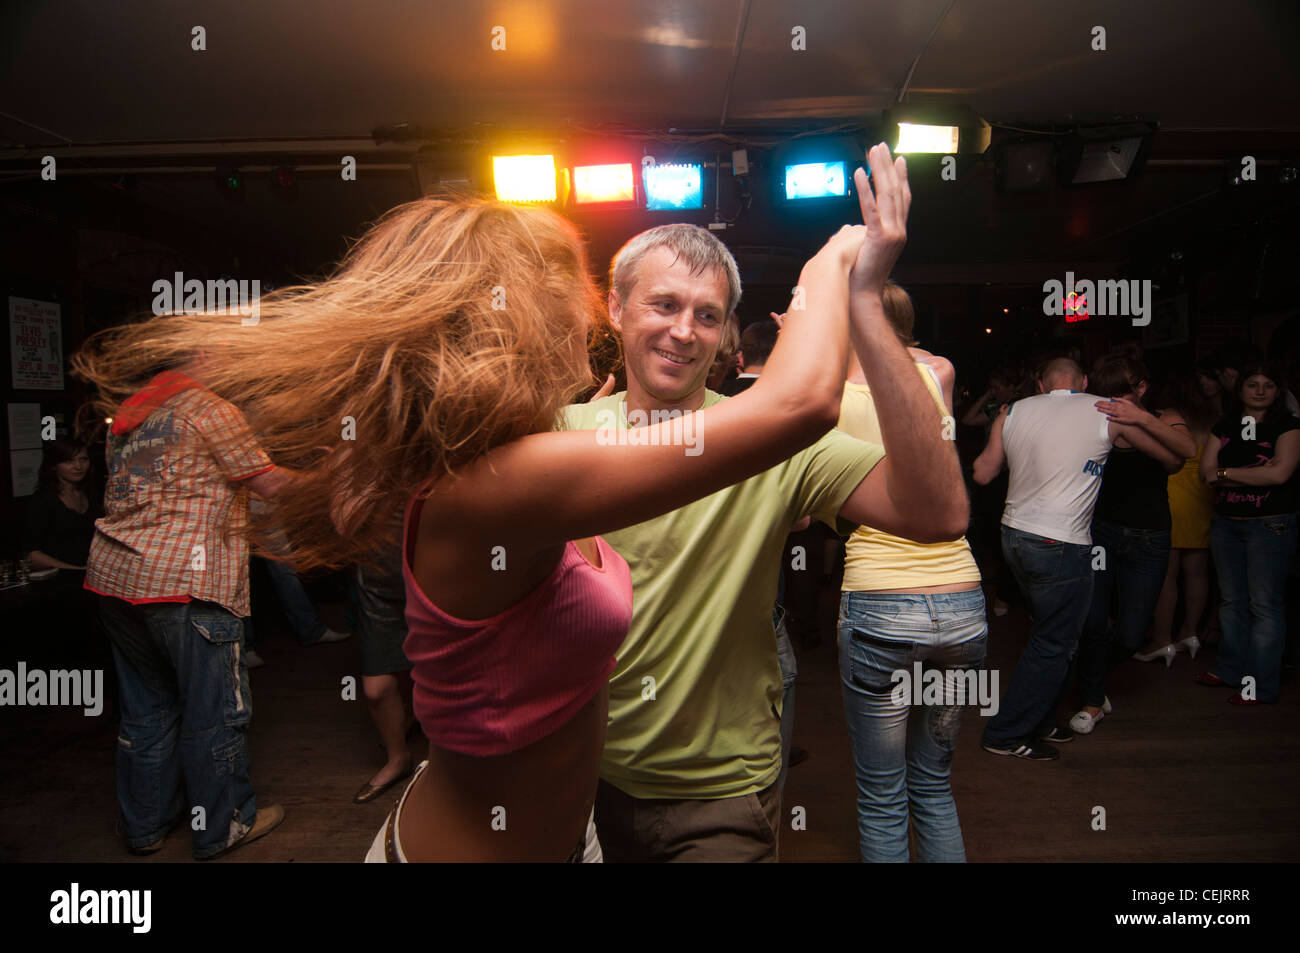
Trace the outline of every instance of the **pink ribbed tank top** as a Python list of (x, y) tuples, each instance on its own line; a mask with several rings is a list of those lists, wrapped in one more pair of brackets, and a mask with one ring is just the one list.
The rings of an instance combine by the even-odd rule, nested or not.
[(436, 607), (416, 584), (411, 567), (422, 501), (416, 497), (408, 503), (404, 522), (403, 563), (408, 633), (403, 650), (413, 665), (413, 711), (429, 741), (445, 749), (478, 756), (501, 755), (521, 748), (557, 730), (598, 692), (615, 666), (614, 654), (626, 637), (631, 618), (633, 590), (628, 565), (602, 538), (595, 536), (602, 568), (593, 567), (570, 541), (553, 573), (519, 602), (489, 619), (470, 621), (454, 618)]

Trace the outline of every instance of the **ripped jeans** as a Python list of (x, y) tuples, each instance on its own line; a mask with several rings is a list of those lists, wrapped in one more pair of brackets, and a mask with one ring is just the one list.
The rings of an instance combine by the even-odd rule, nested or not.
[(128, 848), (146, 847), (163, 837), (174, 823), (184, 817), (193, 833), (193, 857), (207, 859), (243, 836), (255, 821), (256, 805), (249, 774), (247, 732), (252, 706), (243, 647), (243, 621), (218, 604), (200, 601), (133, 605), (110, 597), (99, 596), (101, 616), (112, 643), (119, 678), (121, 715), (117, 748), (116, 787)]
[(857, 777), (860, 850), (862, 862), (907, 862), (909, 806), (922, 862), (965, 862), (964, 844), (949, 781), (951, 762), (961, 724), (962, 705), (911, 705), (911, 700), (894, 701), (895, 672), (906, 671), (911, 679), (915, 662), (939, 671), (981, 669), (986, 654), (987, 626), (983, 591), (978, 588), (950, 593), (903, 593), (843, 592), (837, 634), (843, 697)]

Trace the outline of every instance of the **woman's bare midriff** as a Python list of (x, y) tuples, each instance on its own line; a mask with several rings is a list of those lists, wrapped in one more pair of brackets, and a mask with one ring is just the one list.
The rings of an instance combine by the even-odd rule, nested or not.
[(869, 590), (873, 593), (905, 593), (928, 594), (947, 593), (965, 591), (980, 588), (981, 583), (977, 581), (954, 583), (937, 586), (906, 588)]
[(429, 765), (415, 781), (398, 818), (398, 840), (408, 861), (486, 861), (563, 862), (582, 839), (593, 804), (608, 712), (608, 685), (604, 686), (571, 720), (549, 735), (517, 751), (501, 756), (478, 757), (456, 753), (429, 744)]

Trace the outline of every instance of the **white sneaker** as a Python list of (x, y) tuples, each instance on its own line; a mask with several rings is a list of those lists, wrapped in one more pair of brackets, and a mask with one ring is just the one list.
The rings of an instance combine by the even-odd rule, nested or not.
[(1104, 718), (1104, 710), (1098, 713), (1095, 717), (1082, 709), (1072, 717), (1069, 722), (1069, 727), (1079, 734), (1087, 734), (1091, 733), (1097, 723)]
[(325, 632), (317, 642), (310, 644), (314, 645), (341, 642), (351, 638), (351, 632), (340, 632), (327, 628)]
[(263, 666), (265, 663), (259, 654), (253, 649), (247, 649), (245, 653), (246, 666), (249, 670)]
[(1112, 712), (1113, 708), (1109, 700), (1108, 696), (1106, 696), (1103, 701), (1102, 712), (1105, 714), (1109, 714)]

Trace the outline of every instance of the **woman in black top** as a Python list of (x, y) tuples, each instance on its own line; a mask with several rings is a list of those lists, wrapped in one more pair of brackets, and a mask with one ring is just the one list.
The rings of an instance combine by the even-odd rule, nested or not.
[[(1077, 669), (1083, 707), (1069, 722), (1073, 731), (1087, 735), (1110, 708), (1105, 683), (1107, 673), (1142, 647), (1163, 585), (1169, 560), (1171, 523), (1166, 481), (1197, 448), (1184, 420), (1175, 410), (1148, 413), (1140, 404), (1148, 386), (1146, 368), (1134, 358), (1109, 359), (1090, 380), (1090, 391), (1111, 399), (1096, 405), (1112, 419), (1139, 425), (1159, 442), (1162, 453), (1158, 459), (1143, 454), (1118, 438), (1107, 459), (1092, 525), (1094, 552), (1092, 601), (1079, 644)], [(1118, 596), (1114, 627), (1110, 627), (1112, 591)]]
[(1300, 460), (1300, 421), (1286, 411), (1281, 389), (1284, 378), (1277, 370), (1257, 363), (1241, 369), (1237, 390), (1242, 416), (1226, 416), (1217, 423), (1201, 460), (1201, 476), (1216, 490), (1215, 515), (1211, 528), (1211, 542), (1221, 594), (1219, 613), (1222, 637), (1214, 670), (1195, 676), (1202, 685), (1241, 687), (1228, 701), (1241, 705), (1276, 702), (1278, 696), (1281, 660), (1286, 634), (1284, 588), (1297, 540), (1296, 501), (1291, 479)]
[(61, 437), (46, 443), (40, 474), (40, 487), (28, 504), (24, 549), (34, 570), (53, 569), (85, 570), (94, 531), (94, 522), (102, 513), (102, 501), (94, 490), (89, 458), (85, 444)]

